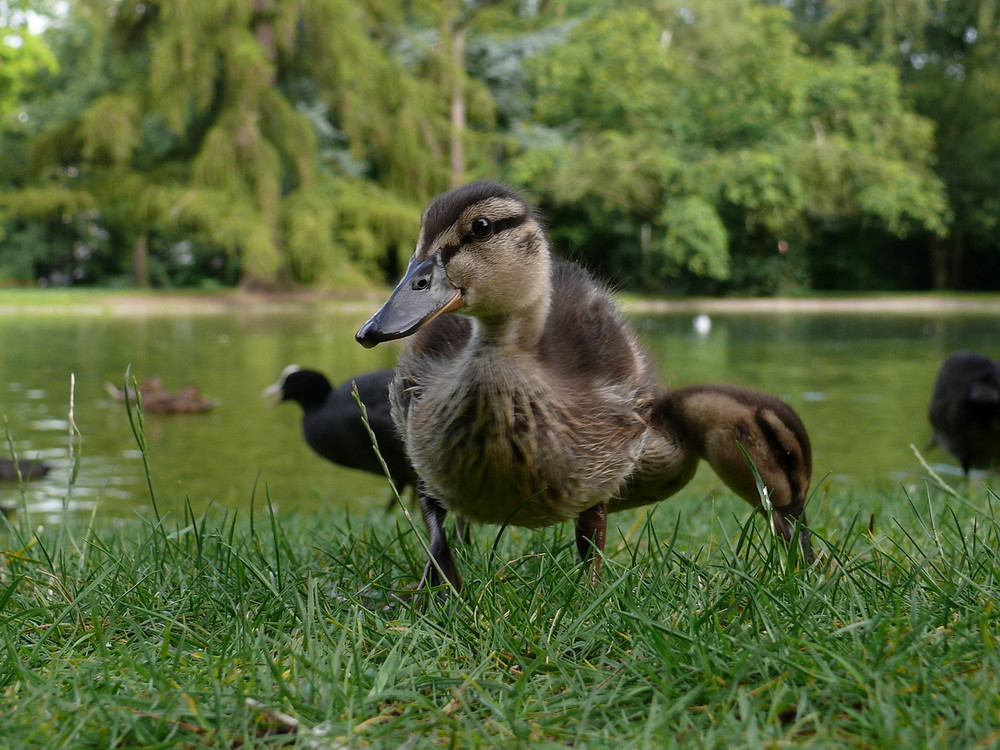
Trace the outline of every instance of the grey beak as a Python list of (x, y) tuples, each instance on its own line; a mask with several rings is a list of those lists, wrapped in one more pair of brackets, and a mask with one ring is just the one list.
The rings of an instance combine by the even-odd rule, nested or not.
[(357, 332), (356, 339), (361, 345), (370, 349), (380, 343), (405, 337), (411, 335), (439, 315), (463, 307), (461, 291), (454, 286), (448, 278), (441, 255), (438, 251), (420, 262), (415, 258), (411, 259), (405, 274), (385, 303)]

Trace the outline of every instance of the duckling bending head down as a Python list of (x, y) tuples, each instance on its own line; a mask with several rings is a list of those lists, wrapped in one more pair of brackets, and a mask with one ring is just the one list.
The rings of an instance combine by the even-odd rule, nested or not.
[[(664, 392), (654, 402), (651, 424), (655, 438), (617, 501), (611, 501), (614, 510), (658, 501), (675, 493), (693, 477), (700, 461), (704, 460), (733, 492), (751, 504), (770, 514), (770, 521), (775, 531), (789, 542), (797, 536), (803, 560), (812, 561), (810, 535), (806, 525), (805, 508), (812, 472), (811, 443), (806, 429), (798, 415), (787, 403), (772, 395), (751, 389), (728, 385), (706, 384), (688, 386)], [(763, 507), (756, 481), (747, 457), (751, 459), (766, 489), (770, 508)]]
[(471, 522), (541, 527), (575, 518), (578, 548), (585, 560), (594, 547), (603, 548), (607, 511), (653, 502), (677, 491), (694, 474), (688, 457), (671, 434), (653, 425), (654, 409), (662, 395), (652, 364), (605, 289), (575, 264), (553, 258), (544, 232), (533, 211), (515, 191), (495, 182), (477, 182), (441, 195), (424, 213), (417, 247), (404, 276), (386, 302), (359, 331), (356, 339), (366, 347), (409, 336), (390, 390), (394, 419), (419, 480), (420, 502), (431, 536), (431, 553), (423, 584), (441, 584), (440, 570), (457, 589), (460, 580), (441, 526), (448, 510)]

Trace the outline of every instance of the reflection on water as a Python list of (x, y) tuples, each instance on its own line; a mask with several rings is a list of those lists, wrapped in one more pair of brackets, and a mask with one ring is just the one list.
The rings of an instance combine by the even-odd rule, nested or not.
[[(54, 467), (47, 477), (22, 487), (0, 482), (0, 503), (26, 503), (39, 520), (58, 518), (68, 497), (70, 511), (117, 515), (151, 511), (142, 458), (123, 406), (106, 394), (105, 381), (121, 386), (127, 366), (139, 380), (155, 373), (171, 391), (193, 382), (222, 404), (208, 414), (145, 416), (144, 425), (156, 502), (161, 511), (178, 511), (188, 499), (197, 511), (212, 503), (246, 512), (252, 499), (256, 506), (303, 507), (332, 500), (358, 506), (382, 505), (390, 496), (386, 483), (378, 478), (336, 467), (310, 453), (299, 433), (299, 408), (291, 403), (269, 408), (260, 393), (291, 363), (319, 369), (338, 382), (366, 370), (392, 366), (399, 344), (364, 350), (352, 338), (365, 313), (339, 313), (323, 306), (305, 306), (295, 311), (122, 319), (106, 317), (13, 317), (0, 323), (0, 411), (6, 419), (7, 440), (19, 455), (46, 461)], [(772, 392), (791, 402), (805, 422), (813, 439), (815, 476), (830, 482), (893, 482), (921, 471), (909, 445), (924, 449), (930, 436), (925, 410), (939, 363), (954, 349), (969, 348), (1000, 356), (994, 316), (963, 314), (752, 314), (715, 315), (695, 328), (693, 315), (640, 315), (633, 318), (668, 384), (676, 386), (698, 382), (736, 383)], [(954, 463), (936, 449), (926, 455), (936, 465)], [(73, 423), (80, 432), (78, 455), (73, 456)], [(71, 421), (70, 374), (76, 377)], [(697, 481), (709, 481), (703, 469)]]

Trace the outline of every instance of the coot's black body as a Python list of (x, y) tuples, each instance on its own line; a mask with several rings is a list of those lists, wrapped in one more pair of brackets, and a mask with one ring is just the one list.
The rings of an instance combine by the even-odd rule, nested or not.
[(302, 433), (308, 445), (319, 455), (336, 464), (380, 475), (384, 473), (362, 420), (361, 412), (352, 394), (353, 384), (357, 384), (360, 399), (366, 408), (369, 424), (376, 437), (380, 452), (399, 491), (414, 483), (414, 476), (391, 416), (388, 395), (389, 384), (394, 375), (392, 370), (378, 370), (357, 375), (335, 388), (322, 373), (293, 366), (286, 369), (278, 383), (268, 389), (267, 393), (279, 395), (281, 401), (295, 401), (303, 408)]
[(934, 388), (929, 410), (929, 418), (934, 431), (933, 441), (956, 458), (966, 474), (972, 469), (995, 469), (1000, 463), (1000, 363), (982, 354), (968, 351), (957, 351), (947, 357), (940, 371)]

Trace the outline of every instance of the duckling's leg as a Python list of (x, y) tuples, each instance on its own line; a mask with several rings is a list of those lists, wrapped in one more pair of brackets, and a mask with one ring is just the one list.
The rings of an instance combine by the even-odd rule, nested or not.
[(468, 545), (471, 541), (471, 524), (462, 517), (458, 517), (456, 521), (456, 534), (461, 543)]
[(576, 542), (580, 560), (591, 563), (591, 577), (594, 584), (598, 582), (601, 563), (601, 554), (605, 548), (607, 519), (607, 504), (603, 501), (581, 513), (576, 520)]
[(427, 562), (418, 588), (422, 589), (440, 586), (443, 582), (441, 575), (442, 571), (457, 593), (461, 588), (461, 579), (456, 567), (443, 525), (447, 512), (438, 500), (420, 492), (419, 499), (421, 509), (429, 534), (429, 545), (430, 557)]
[(811, 545), (810, 533), (807, 525), (803, 502), (800, 500), (781, 507), (772, 508), (772, 516), (775, 527), (786, 541), (791, 542), (795, 533), (796, 521), (799, 525), (798, 534), (798, 540), (803, 560), (808, 564), (814, 561)]

